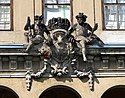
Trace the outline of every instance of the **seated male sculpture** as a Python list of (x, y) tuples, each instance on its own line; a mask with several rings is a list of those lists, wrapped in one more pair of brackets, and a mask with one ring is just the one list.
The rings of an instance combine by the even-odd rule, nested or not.
[[(27, 25), (26, 23), (24, 30), (26, 30), (30, 29), (29, 32), (30, 30), (29, 34), (30, 32), (29, 37), (29, 43), (26, 49), (26, 53), (27, 52), (35, 45), (37, 45), (44, 42), (44, 40), (49, 41), (51, 40), (50, 35), (50, 33), (47, 29), (46, 25), (42, 23), (43, 19), (43, 18), (42, 14), (41, 16), (35, 16), (35, 17), (34, 21), (35, 20), (34, 24), (30, 25), (30, 22), (29, 23), (28, 21), (31, 21), (29, 20), (29, 16), (27, 21)], [(48, 35), (48, 39), (47, 40), (44, 36), (44, 32)], [(29, 29), (28, 27), (29, 25)]]
[[(69, 31), (69, 34), (67, 35), (72, 36), (71, 34), (73, 31), (77, 31), (76, 32), (75, 36), (73, 36), (74, 40), (72, 40), (73, 42), (72, 41), (73, 46), (76, 46), (74, 47), (78, 46), (81, 50), (82, 52), (84, 62), (85, 61), (87, 61), (86, 54), (85, 56), (86, 49), (86, 45), (85, 47), (86, 43), (89, 43), (96, 39), (96, 40), (101, 41), (95, 34), (92, 33), (96, 30), (97, 30), (98, 24), (96, 23), (93, 29), (87, 22), (86, 24), (86, 20), (87, 16), (82, 13), (80, 13), (76, 16), (77, 22), (77, 23), (72, 26)], [(77, 42), (77, 45), (76, 44)]]

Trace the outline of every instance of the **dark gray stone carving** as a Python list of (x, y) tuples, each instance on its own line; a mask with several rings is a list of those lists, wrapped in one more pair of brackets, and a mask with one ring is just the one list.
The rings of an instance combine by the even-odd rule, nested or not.
[[(31, 49), (36, 47), (37, 50), (40, 51), (39, 48), (44, 44), (47, 42), (49, 42), (51, 40), (50, 35), (50, 33), (47, 28), (45, 24), (43, 22), (42, 24), (43, 18), (42, 14), (41, 16), (35, 16), (34, 22), (35, 23), (31, 25), (30, 22), (31, 22), (30, 17), (27, 18), (27, 22), (24, 28), (25, 31), (27, 31), (25, 34), (27, 37), (29, 43), (26, 49), (26, 52), (29, 52)], [(44, 35), (44, 31), (47, 35), (47, 39)]]
[(28, 71), (25, 73), (26, 83), (26, 87), (28, 91), (30, 91), (32, 83), (32, 80), (31, 73), (32, 72)]
[(76, 31), (76, 35), (72, 37), (75, 39), (73, 40), (71, 40), (71, 41), (73, 45), (76, 44), (75, 46), (76, 46), (81, 49), (81, 50), (83, 57), (83, 61), (87, 61), (86, 54), (85, 56), (86, 52), (86, 45), (89, 44), (95, 44), (95, 43), (102, 47), (104, 44), (101, 39), (94, 34), (94, 31), (96, 31), (98, 27), (98, 26), (97, 22), (94, 26), (94, 28), (92, 28), (87, 22), (86, 24), (86, 20), (87, 16), (82, 13), (80, 13), (76, 16), (77, 22), (77, 23), (73, 25), (69, 31), (69, 37), (73, 31)]
[[(86, 21), (87, 16), (82, 13), (79, 13), (76, 17), (78, 23), (74, 24), (69, 30), (70, 24), (70, 23), (68, 19), (59, 17), (50, 19), (47, 27), (46, 25), (42, 23), (43, 18), (42, 14), (41, 16), (35, 16), (35, 21), (33, 25), (30, 24), (30, 19), (28, 16), (27, 22), (24, 29), (25, 30), (27, 31), (26, 35), (29, 43), (26, 49), (26, 52), (32, 52), (33, 50), (34, 49), (41, 53), (41, 55), (43, 58), (43, 68), (39, 71), (38, 72), (29, 74), (29, 72), (27, 72), (26, 77), (27, 81), (30, 80), (30, 76), (32, 78), (41, 78), (46, 71), (48, 67), (48, 65), (51, 69), (51, 75), (54, 76), (60, 77), (64, 75), (67, 75), (69, 71), (69, 67), (72, 67), (73, 72), (80, 78), (87, 77), (89, 78), (88, 82), (91, 90), (93, 89), (93, 81), (94, 75), (92, 70), (87, 71), (79, 71), (77, 67), (77, 59), (81, 54), (82, 52), (83, 57), (83, 61), (87, 61), (86, 52), (86, 45), (90, 44), (92, 45), (96, 43), (98, 46), (103, 47), (104, 44), (102, 40), (94, 34), (94, 31), (96, 31), (98, 27), (98, 23), (97, 25), (96, 23), (93, 29)], [(73, 32), (76, 31), (76, 36), (72, 35), (72, 31)], [(29, 84), (32, 84), (29, 82), (27, 82), (27, 87), (29, 90)], [(88, 60), (89, 63), (93, 63), (93, 60), (89, 59), (91, 60)], [(46, 33), (46, 37), (44, 33), (44, 31)]]

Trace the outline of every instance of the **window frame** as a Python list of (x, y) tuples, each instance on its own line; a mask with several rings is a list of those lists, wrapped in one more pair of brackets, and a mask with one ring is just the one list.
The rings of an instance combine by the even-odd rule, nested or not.
[[(45, 3), (45, 0), (42, 0), (42, 14), (44, 17), (45, 6), (48, 5), (69, 5), (70, 7), (70, 20), (69, 20), (71, 23), (72, 25), (73, 21), (73, 4), (72, 0), (70, 0), (70, 3), (63, 3), (59, 4), (58, 1), (58, 0), (55, 1), (58, 3)], [(45, 21), (44, 22), (45, 24)]]
[(0, 31), (13, 31), (13, 0), (10, 0), (10, 3), (0, 3), (0, 6), (10, 6), (10, 29), (0, 29)]
[[(124, 29), (121, 29), (117, 27), (117, 29), (106, 29), (105, 20), (105, 13), (104, 15), (105, 11), (105, 8), (104, 10), (105, 5), (114, 5), (118, 6), (121, 5), (125, 5), (125, 3), (118, 3), (118, 0), (116, 0), (116, 3), (104, 3), (104, 0), (101, 0), (102, 10), (102, 29), (104, 30), (113, 31), (117, 31), (115, 30), (120, 31), (125, 31), (125, 27)], [(117, 26), (118, 24), (118, 19), (117, 21)], [(117, 10), (118, 12), (118, 9)], [(117, 16), (117, 18), (118, 18), (118, 17)]]

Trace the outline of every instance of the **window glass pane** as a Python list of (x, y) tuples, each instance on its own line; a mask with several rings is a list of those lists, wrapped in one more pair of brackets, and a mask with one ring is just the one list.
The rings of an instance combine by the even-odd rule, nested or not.
[(105, 17), (105, 25), (106, 29), (117, 29), (117, 6), (115, 5), (108, 5), (110, 6), (106, 6), (104, 7), (105, 11), (104, 13)]
[(10, 29), (10, 6), (0, 6), (0, 29)]
[(0, 29), (3, 30), (9, 30), (10, 28), (10, 23), (4, 22), (1, 23), (0, 21)]
[(10, 3), (10, 0), (4, 0), (6, 4), (7, 3)]
[(45, 0), (45, 3), (57, 3), (56, 0)]
[(125, 29), (125, 6), (120, 6), (118, 7), (119, 19), (119, 28), (121, 29)]
[(49, 19), (54, 18), (52, 17), (58, 18), (56, 17), (67, 18), (70, 20), (70, 6), (68, 5), (49, 5), (45, 7), (45, 13), (44, 11), (45, 19), (46, 19), (45, 22), (47, 24)]
[(104, 0), (104, 3), (116, 3), (116, 0)]
[(70, 3), (70, 0), (58, 0), (58, 3)]
[(10, 0), (0, 0), (0, 3), (10, 3)]
[(125, 0), (118, 0), (118, 3), (125, 3)]

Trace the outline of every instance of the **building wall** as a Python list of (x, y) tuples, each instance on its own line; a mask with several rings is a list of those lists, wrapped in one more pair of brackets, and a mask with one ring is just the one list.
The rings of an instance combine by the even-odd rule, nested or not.
[(83, 12), (86, 16), (87, 14), (87, 22), (91, 24), (93, 27), (94, 23), (94, 17), (93, 19), (94, 15), (93, 4), (93, 0), (73, 0), (73, 22), (76, 23), (75, 15), (76, 16), (79, 12)]
[[(123, 43), (125, 42), (124, 39), (125, 34), (124, 31), (103, 31), (102, 28), (102, 9), (101, 0), (73, 0), (73, 23), (77, 23), (76, 22), (75, 16), (80, 12), (81, 12), (85, 13), (88, 16), (87, 21), (91, 26), (94, 26), (94, 23), (98, 23), (99, 26), (97, 31), (96, 32), (97, 35), (106, 43)], [(0, 43), (26, 43), (26, 40), (24, 36), (24, 31), (23, 29), (26, 22), (27, 17), (30, 16), (33, 24), (34, 12), (34, 7), (33, 0), (13, 0), (13, 17), (14, 31), (0, 31), (1, 36), (0, 37)], [(42, 0), (35, 0), (35, 15), (41, 15), (42, 13)], [(94, 17), (94, 5), (95, 7), (95, 20)], [(95, 2), (95, 6), (94, 4), (93, 2)]]
[[(75, 16), (80, 12), (81, 12), (85, 13), (88, 16), (87, 21), (91, 26), (94, 26), (94, 23), (98, 23), (99, 26), (97, 31), (95, 33), (106, 43), (117, 43), (121, 44), (125, 43), (124, 37), (125, 35), (124, 31), (103, 31), (102, 28), (102, 9), (101, 0), (73, 0), (73, 23), (77, 23), (76, 22)], [(14, 31), (0, 31), (1, 36), (0, 37), (0, 43), (26, 43), (26, 40), (24, 36), (24, 31), (23, 29), (26, 22), (27, 16), (30, 16), (33, 24), (34, 9), (33, 5), (33, 0), (13, 0), (13, 17)], [(41, 15), (42, 13), (42, 0), (35, 0), (35, 15)], [(94, 17), (94, 5), (95, 7), (95, 20)]]
[[(34, 14), (34, 7), (33, 0), (13, 0), (13, 24), (14, 30), (12, 31), (0, 31), (0, 42), (1, 44), (6, 43), (25, 43), (23, 44), (27, 43), (24, 35), (24, 27), (27, 20), (28, 15), (31, 19), (31, 20), (33, 24)], [(35, 0), (35, 6), (36, 12), (35, 10), (35, 15), (41, 15), (42, 11), (42, 1), (40, 0)]]
[[(81, 80), (77, 78), (67, 79), (59, 79), (52, 78), (46, 79), (42, 78), (38, 81), (33, 81), (31, 91), (27, 91), (26, 87), (25, 78), (0, 78), (0, 85), (2, 85), (8, 87), (12, 89), (18, 94), (20, 98), (28, 98), (30, 95), (30, 98), (38, 98), (43, 91), (52, 86), (59, 85), (65, 85), (70, 87), (76, 90), (82, 97), (83, 98), (100, 98), (101, 96), (107, 89), (116, 85), (125, 85), (125, 78), (123, 77), (112, 77), (108, 78), (97, 78), (94, 82), (94, 91), (92, 91), (90, 90), (87, 82), (84, 81), (86, 80)], [(94, 22), (97, 23), (98, 23), (99, 27), (96, 33), (105, 43), (124, 43), (125, 41), (124, 39), (125, 33), (124, 31), (103, 31), (102, 28), (102, 13), (101, 0), (95, 0), (95, 21), (94, 20), (94, 9), (93, 2), (94, 0), (73, 0), (73, 23), (77, 22), (76, 21), (75, 17), (79, 12), (83, 12), (84, 13), (88, 16), (87, 21), (91, 26), (94, 26)], [(23, 29), (26, 22), (27, 16), (30, 16), (33, 23), (34, 12), (33, 9), (33, 0), (13, 0), (13, 15), (14, 31), (0, 31), (0, 44), (6, 43), (10, 44), (11, 43), (27, 43), (24, 35), (24, 31)], [(35, 14), (37, 15), (41, 15), (42, 11), (42, 4), (41, 0), (35, 0), (36, 3), (35, 8), (36, 9)]]
[[(24, 31), (23, 29), (26, 22), (27, 17), (30, 16), (32, 22), (33, 24), (34, 12), (34, 6), (33, 1), (35, 1), (35, 15), (41, 15), (42, 13), (42, 0), (13, 0), (13, 19), (14, 31), (0, 31), (1, 36), (0, 37), (0, 43), (26, 43), (26, 40), (24, 36)], [(91, 24), (92, 26), (94, 25), (94, 21), (93, 16), (94, 18), (93, 11), (94, 13), (93, 8), (93, 0), (73, 0), (73, 23), (77, 22), (76, 21), (75, 16), (80, 12), (84, 12), (88, 17), (87, 22)], [(100, 9), (99, 7), (98, 9)]]
[[(94, 33), (96, 34), (105, 42), (103, 43), (110, 44), (124, 44), (125, 42), (124, 38), (125, 34), (125, 31), (108, 31), (108, 30), (106, 31), (102, 30), (102, 19), (103, 21), (102, 14), (102, 6), (101, 1), (103, 0), (73, 0), (73, 20), (74, 24), (76, 21), (75, 17), (79, 12), (83, 12), (84, 13), (88, 16), (87, 21), (91, 26), (94, 26), (94, 23), (98, 23), (99, 26), (98, 27), (97, 31)], [(94, 17), (94, 12), (95, 11), (95, 20)], [(94, 10), (94, 6), (95, 6), (95, 10)]]
[(45, 78), (41, 78), (41, 79), (37, 81), (33, 81), (32, 84), (31, 90), (29, 91), (27, 91), (25, 82), (25, 78), (1, 78), (0, 81), (0, 85), (11, 88), (19, 97), (20, 98), (29, 98), (27, 97), (34, 98), (39, 98), (39, 97), (42, 93), (44, 91), (49, 88), (53, 86), (63, 85), (64, 86), (70, 87), (75, 90), (80, 94), (82, 98), (101, 98), (101, 97), (106, 90), (114, 86), (119, 85), (125, 85), (125, 83), (122, 81), (125, 81), (125, 78), (123, 77), (117, 78), (119, 77), (115, 78), (115, 77), (113, 78), (99, 78), (94, 82), (95, 84), (94, 83), (95, 87), (94, 85), (94, 91), (90, 91), (89, 86), (88, 88), (88, 84), (89, 83), (85, 82), (85, 79), (81, 80), (76, 78), (71, 78), (61, 79), (51, 78), (47, 79)]

